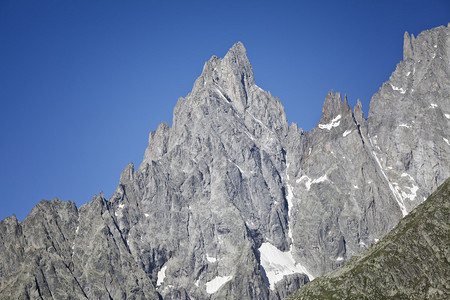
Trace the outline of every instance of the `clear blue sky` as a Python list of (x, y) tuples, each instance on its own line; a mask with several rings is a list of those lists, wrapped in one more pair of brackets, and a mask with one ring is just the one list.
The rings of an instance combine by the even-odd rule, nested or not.
[(289, 123), (294, 122), (308, 131), (319, 122), (323, 100), (329, 90), (347, 93), (352, 107), (360, 97), (367, 115), (369, 100), (391, 73), (402, 58), (403, 32), (415, 33), (450, 22), (450, 1), (159, 1), (40, 1), (0, 0), (0, 220), (15, 213), (21, 221), (41, 199), (57, 198), (74, 201), (79, 205), (86, 203), (102, 189), (106, 197), (110, 197), (117, 186), (121, 171), (131, 160), (138, 167), (146, 148), (149, 134), (161, 121), (172, 122), (172, 112), (178, 98), (189, 93), (205, 62), (214, 54), (222, 58), (235, 42), (243, 41), (254, 69), (256, 84), (280, 98), (285, 107)]

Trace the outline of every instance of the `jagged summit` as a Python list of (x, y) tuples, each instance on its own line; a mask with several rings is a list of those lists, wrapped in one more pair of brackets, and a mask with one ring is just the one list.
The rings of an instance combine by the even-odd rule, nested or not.
[(319, 124), (325, 123), (329, 123), (331, 121), (339, 115), (342, 117), (350, 113), (351, 115), (351, 109), (348, 103), (346, 94), (343, 101), (340, 92), (333, 93), (335, 92), (330, 91), (325, 98), (322, 110), (322, 116)]
[(200, 93), (204, 93), (205, 89), (209, 90), (214, 89), (219, 91), (227, 101), (232, 103), (239, 112), (243, 113), (248, 105), (248, 90), (252, 88), (255, 84), (254, 80), (252, 67), (247, 57), (246, 50), (242, 43), (238, 42), (229, 50), (223, 59), (214, 56), (204, 65), (202, 73), (199, 78), (195, 81), (193, 90), (190, 95), (195, 95)]
[(340, 266), (386, 234), (406, 214), (422, 201), (444, 177), (449, 177), (450, 128), (448, 28), (438, 28), (419, 35), (413, 43), (413, 58), (400, 63), (391, 78), (372, 99), (370, 118), (365, 121), (359, 101), (352, 113), (345, 96), (332, 92), (325, 98), (321, 120), (316, 128), (307, 132), (288, 126), (284, 109), (279, 99), (259, 88), (254, 82), (253, 71), (242, 43), (235, 44), (223, 58), (212, 57), (205, 65), (191, 92), (174, 107), (172, 127), (163, 122), (151, 133), (143, 161), (136, 171), (131, 163), (123, 171), (116, 191), (108, 201), (101, 195), (79, 208), (63, 201), (42, 201), (21, 224), (11, 218), (0, 222), (0, 298), (151, 299), (250, 299), (279, 300), (312, 279)]
[(415, 40), (414, 35), (411, 35), (411, 37), (407, 31), (404, 34), (403, 53), (403, 60), (405, 60), (413, 56), (412, 40), (413, 41)]

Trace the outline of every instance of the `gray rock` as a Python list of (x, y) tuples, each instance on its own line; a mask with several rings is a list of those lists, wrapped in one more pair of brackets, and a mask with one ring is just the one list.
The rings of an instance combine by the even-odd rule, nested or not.
[(223, 59), (213, 56), (205, 65), (191, 92), (184, 98), (180, 98), (174, 110), (172, 128), (164, 122), (152, 133), (141, 164), (136, 170), (132, 163), (123, 170), (117, 190), (109, 200), (100, 195), (78, 209), (72, 202), (42, 201), (21, 224), (14, 218), (7, 218), (0, 224), (0, 297), (22, 298), (177, 299), (280, 299), (315, 277), (339, 267), (390, 231), (404, 215), (416, 206), (449, 175), (449, 74), (449, 28), (441, 27), (423, 33), (406, 43), (405, 59), (372, 100), (369, 118), (365, 120), (360, 101), (352, 111), (346, 98), (332, 92), (326, 96), (320, 122), (312, 131), (306, 133), (295, 125), (288, 126), (281, 101), (257, 86), (242, 42), (235, 44)]

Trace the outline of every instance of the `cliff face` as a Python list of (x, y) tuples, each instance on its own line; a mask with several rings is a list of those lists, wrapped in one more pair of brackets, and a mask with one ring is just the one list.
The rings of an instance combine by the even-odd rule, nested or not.
[(450, 256), (450, 250), (448, 246), (450, 241), (450, 179), (448, 179), (425, 201), (403, 219), (399, 223), (389, 234), (358, 256), (353, 257), (346, 265), (315, 280), (302, 288), (286, 299), (384, 299), (391, 298), (400, 299), (448, 299), (450, 295), (450, 288), (448, 281), (450, 274), (450, 264), (448, 260)]
[(368, 120), (364, 118), (360, 103), (352, 110), (339, 93), (327, 95), (319, 124), (308, 133), (293, 125), (289, 126), (280, 100), (256, 86), (244, 45), (236, 43), (222, 60), (214, 56), (206, 63), (190, 94), (179, 100), (174, 110), (173, 126), (163, 123), (151, 135), (142, 163), (137, 169), (131, 164), (123, 170), (116, 193), (107, 201), (101, 194), (81, 207), (57, 200), (40, 202), (21, 224), (14, 218), (7, 218), (0, 224), (0, 295), (4, 298), (39, 298), (62, 297), (162, 299), (280, 299), (315, 277), (340, 266), (352, 256), (358, 254), (394, 227), (400, 219), (420, 203), (450, 174), (449, 162), (450, 140), (449, 28), (441, 27), (422, 33), (415, 39), (405, 38), (405, 59), (372, 100)]

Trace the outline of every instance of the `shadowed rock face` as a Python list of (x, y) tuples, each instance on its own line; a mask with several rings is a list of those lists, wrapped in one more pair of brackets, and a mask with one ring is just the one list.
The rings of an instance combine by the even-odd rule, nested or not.
[(448, 299), (450, 295), (450, 288), (448, 284), (450, 273), (449, 263), (450, 251), (448, 246), (450, 242), (450, 179), (448, 179), (424, 202), (403, 219), (399, 223), (390, 233), (359, 256), (355, 256), (344, 266), (318, 278), (287, 298), (291, 300), (325, 299)]
[[(257, 86), (243, 45), (237, 42), (222, 60), (214, 56), (206, 63), (190, 94), (179, 100), (175, 108), (172, 128), (164, 122), (152, 133), (142, 163), (137, 169), (131, 164), (123, 170), (117, 190), (108, 201), (100, 195), (78, 209), (73, 203), (56, 200), (40, 202), (21, 224), (14, 218), (7, 218), (0, 224), (0, 296), (16, 299), (62, 297), (112, 299), (279, 299), (294, 291), (314, 277), (341, 266), (348, 258), (359, 253), (394, 227), (400, 218), (421, 202), (449, 173), (450, 136), (449, 79), (449, 28), (441, 27), (423, 33), (407, 42), (406, 60), (400, 63), (390, 79), (373, 98), (368, 120), (364, 119), (360, 101), (353, 111), (339, 93), (327, 94), (319, 124), (309, 132), (304, 132), (295, 125), (288, 126), (281, 101)], [(388, 130), (390, 125), (414, 118), (417, 130), (398, 125), (400, 129)], [(426, 51), (435, 51), (438, 62), (422, 65), (423, 57), (432, 57), (433, 53)], [(409, 109), (408, 105), (424, 107), (430, 101), (434, 104), (431, 111)], [(397, 81), (411, 76), (413, 83), (395, 89), (390, 86), (400, 87)], [(425, 72), (433, 72), (435, 81), (424, 80)], [(417, 68), (416, 73), (405, 74), (404, 67)], [(421, 41), (436, 41), (429, 50)], [(432, 92), (433, 82), (439, 83), (439, 90)], [(433, 112), (433, 121), (426, 113)]]

